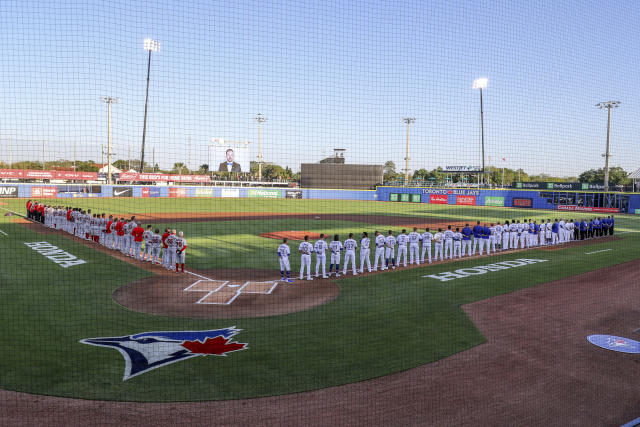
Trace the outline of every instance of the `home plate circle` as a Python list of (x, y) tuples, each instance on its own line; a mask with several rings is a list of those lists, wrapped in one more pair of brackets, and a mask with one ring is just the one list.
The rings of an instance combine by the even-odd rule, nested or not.
[(606, 335), (591, 335), (586, 338), (591, 343), (602, 348), (614, 351), (636, 354), (640, 354), (640, 342), (630, 339), (616, 336)]

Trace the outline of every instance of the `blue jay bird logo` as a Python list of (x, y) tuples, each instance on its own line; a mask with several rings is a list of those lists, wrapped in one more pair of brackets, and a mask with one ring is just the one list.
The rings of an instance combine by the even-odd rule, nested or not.
[(199, 331), (146, 332), (128, 336), (91, 338), (80, 340), (80, 343), (96, 346), (113, 348), (119, 351), (123, 356), (126, 363), (123, 381), (157, 368), (194, 357), (211, 355), (224, 356), (228, 353), (246, 349), (248, 344), (230, 341), (241, 330), (233, 327), (223, 329)]

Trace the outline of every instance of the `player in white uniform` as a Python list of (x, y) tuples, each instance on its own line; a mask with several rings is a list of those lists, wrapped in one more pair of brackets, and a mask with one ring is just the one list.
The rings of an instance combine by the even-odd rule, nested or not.
[(543, 219), (539, 227), (538, 243), (540, 246), (544, 246), (545, 245), (545, 241), (546, 225), (544, 221)]
[(496, 249), (496, 246), (500, 247), (502, 242), (503, 228), (499, 221), (494, 227), (492, 235), (493, 239), (493, 250), (495, 253)]
[[(129, 224), (129, 228), (126, 234), (125, 233), (126, 241), (126, 254), (130, 256), (134, 256), (134, 249), (133, 244), (134, 238), (131, 234), (131, 231), (138, 226), (138, 225), (135, 220), (135, 216), (132, 216), (130, 222), (127, 224)], [(175, 235), (176, 234), (175, 230), (173, 230), (173, 234)]]
[(340, 267), (340, 260), (341, 256), (340, 252), (344, 249), (342, 244), (339, 239), (339, 235), (336, 234), (333, 241), (329, 244), (329, 248), (331, 251), (331, 259), (329, 272), (329, 276), (331, 276), (333, 272), (334, 264), (336, 269), (335, 274), (336, 277), (340, 277), (339, 271)]
[(346, 275), (348, 269), (349, 261), (351, 261), (352, 268), (354, 277), (357, 273), (356, 260), (355, 251), (357, 247), (357, 242), (353, 238), (353, 233), (350, 233), (348, 239), (344, 241), (345, 253), (345, 258), (344, 262), (343, 275)]
[(151, 262), (152, 258), (152, 246), (150, 240), (153, 235), (152, 225), (148, 225), (147, 230), (143, 233), (144, 251), (142, 257), (142, 261)]
[(453, 257), (453, 239), (454, 233), (451, 228), (453, 226), (449, 225), (447, 230), (445, 230), (443, 234), (444, 242), (444, 259), (452, 259)]
[(310, 271), (311, 271), (311, 254), (313, 251), (313, 247), (309, 241), (309, 236), (307, 235), (304, 237), (304, 241), (301, 242), (299, 246), (299, 251), (301, 255), (301, 264), (299, 280), (303, 280), (305, 267), (307, 272), (307, 280), (311, 281), (312, 279)]
[(437, 233), (433, 236), (435, 250), (434, 254), (434, 258), (437, 262), (438, 256), (439, 255), (440, 257), (440, 261), (443, 261), (443, 249), (444, 239), (442, 234), (442, 230), (443, 229), (439, 228)]
[(414, 227), (412, 232), (408, 234), (409, 242), (409, 263), (414, 264), (415, 259), (416, 264), (420, 264), (420, 255), (419, 246), (421, 238), (420, 234), (417, 231), (417, 227)]
[(184, 235), (182, 231), (180, 231), (177, 236), (175, 245), (176, 249), (176, 261), (175, 265), (176, 273), (180, 270), (183, 274), (185, 272), (184, 267), (185, 269), (185, 252), (187, 248), (187, 243), (185, 238), (184, 240)]
[(526, 245), (526, 240), (528, 239), (529, 225), (524, 219), (523, 223), (519, 223), (518, 226), (518, 230), (520, 242), (520, 249), (524, 249)]
[(385, 245), (386, 241), (384, 236), (378, 231), (375, 232), (375, 244), (376, 246), (374, 258), (374, 264), (373, 271), (378, 271), (378, 261), (380, 261), (381, 271), (383, 271), (386, 269), (385, 262)]
[(548, 219), (546, 225), (545, 240), (546, 238), (546, 245), (551, 245), (552, 239), (552, 224), (550, 219)]
[(386, 268), (389, 268), (390, 261), (392, 265), (392, 269), (396, 269), (395, 256), (395, 246), (397, 241), (393, 234), (392, 230), (388, 230), (388, 235), (385, 240), (385, 244), (386, 248), (385, 247)]
[(514, 220), (513, 220), (510, 227), (510, 248), (513, 249), (517, 249), (518, 247), (518, 227), (519, 227), (518, 223)]
[(462, 234), (460, 231), (459, 227), (457, 227), (453, 235), (453, 257), (458, 256), (456, 257), (461, 258), (461, 248)]
[(401, 234), (397, 238), (398, 248), (397, 265), (399, 268), (404, 257), (404, 267), (407, 267), (407, 258), (408, 254), (407, 245), (409, 243), (409, 239), (406, 233), (406, 229), (403, 229)]
[(559, 243), (563, 243), (567, 241), (566, 236), (565, 221), (562, 219), (561, 218), (559, 222), (559, 226), (558, 233)]
[(279, 259), (280, 268), (281, 276), (282, 280), (292, 284), (291, 275), (291, 271), (289, 259), (290, 253), (290, 249), (288, 245), (287, 246), (288, 239), (284, 238), (283, 243), (279, 246), (277, 251)]
[(425, 254), (427, 255), (427, 259), (429, 264), (433, 263), (432, 262), (431, 251), (431, 243), (433, 236), (428, 228), (426, 228), (424, 234), (423, 232), (421, 236), (422, 244), (422, 253), (421, 260), (423, 264), (425, 261)]
[(329, 278), (326, 274), (326, 253), (328, 246), (324, 239), (325, 235), (321, 233), (319, 239), (314, 245), (314, 250), (316, 254), (316, 260), (315, 277), (319, 277), (319, 269), (322, 265), (322, 278)]
[(372, 271), (371, 267), (370, 258), (370, 240), (367, 232), (363, 232), (362, 237), (360, 243), (360, 268), (359, 272), (362, 274), (364, 271), (364, 267), (366, 263), (368, 272)]
[(165, 243), (167, 246), (167, 250), (163, 254), (163, 258), (166, 257), (167, 261), (166, 267), (168, 270), (172, 270), (175, 268), (176, 250), (176, 240), (177, 238), (176, 234), (176, 230), (172, 230), (171, 234), (165, 239)]
[(149, 240), (149, 244), (151, 245), (151, 250), (152, 258), (151, 260), (152, 264), (159, 264), (159, 260), (161, 244), (162, 243), (161, 239), (161, 235), (159, 233), (159, 229), (157, 229), (152, 234)]

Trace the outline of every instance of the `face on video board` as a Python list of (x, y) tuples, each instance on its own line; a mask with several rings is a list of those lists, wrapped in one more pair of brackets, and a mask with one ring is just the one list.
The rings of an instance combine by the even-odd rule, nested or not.
[(214, 163), (211, 168), (219, 172), (229, 172), (238, 173), (249, 172), (248, 149), (248, 144), (244, 143), (229, 143), (222, 140), (215, 140), (212, 146)]

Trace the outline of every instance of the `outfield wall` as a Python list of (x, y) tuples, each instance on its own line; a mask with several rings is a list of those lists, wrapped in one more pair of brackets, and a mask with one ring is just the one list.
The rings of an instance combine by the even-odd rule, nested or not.
[(173, 198), (271, 198), (313, 199), (406, 202), (468, 206), (485, 206), (527, 208), (566, 211), (581, 211), (607, 213), (625, 213), (640, 214), (640, 193), (609, 193), (592, 191), (536, 190), (508, 189), (464, 189), (430, 188), (380, 187), (375, 190), (354, 190), (246, 187), (168, 186), (81, 185), (21, 184), (0, 184), (0, 198), (30, 198), (34, 199), (59, 198), (115, 197), (120, 198), (152, 198), (156, 197)]

